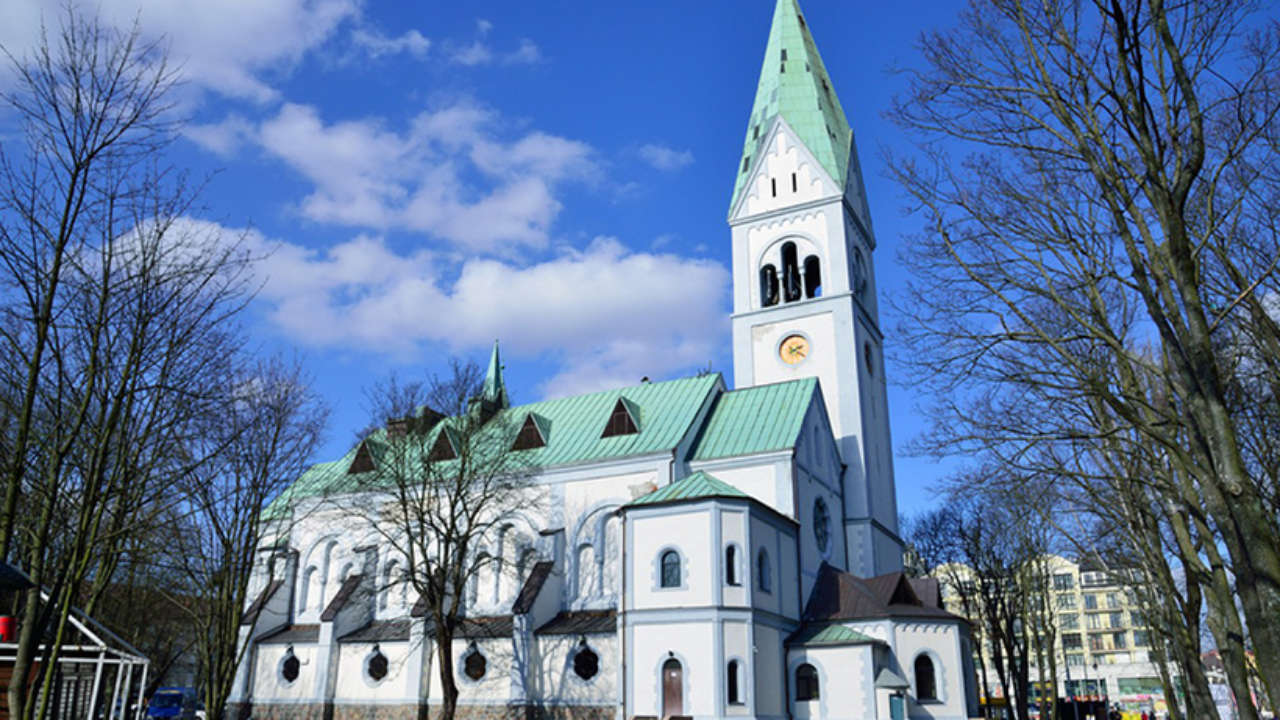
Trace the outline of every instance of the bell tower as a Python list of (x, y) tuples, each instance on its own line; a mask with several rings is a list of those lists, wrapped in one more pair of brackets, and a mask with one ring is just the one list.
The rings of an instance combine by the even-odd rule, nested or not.
[(777, 0), (766, 51), (730, 206), (734, 287), (732, 318), (735, 386), (740, 388), (806, 377), (818, 377), (845, 467), (843, 526), (850, 572), (867, 577), (899, 569), (902, 563), (882, 349), (872, 258), (875, 240), (853, 134), (796, 0)]

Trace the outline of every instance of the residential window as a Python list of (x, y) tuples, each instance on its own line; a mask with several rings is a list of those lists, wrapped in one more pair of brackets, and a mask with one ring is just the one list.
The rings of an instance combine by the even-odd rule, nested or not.
[(807, 663), (799, 666), (795, 672), (795, 700), (801, 701), (819, 700), (819, 680), (817, 671), (813, 665)]
[(1135, 647), (1146, 647), (1150, 645), (1149, 632), (1144, 630), (1135, 630), (1133, 634), (1133, 643)]
[(1109, 623), (1111, 628), (1120, 628), (1124, 626), (1123, 621), (1123, 612), (1113, 612), (1109, 614)]
[(1064, 650), (1078, 650), (1083, 648), (1081, 635), (1077, 633), (1062, 634), (1062, 642)]
[(1091, 634), (1089, 637), (1089, 648), (1091, 651), (1098, 652), (1105, 651), (1104, 635), (1100, 634)]
[(1068, 573), (1064, 573), (1062, 574), (1055, 574), (1053, 577), (1053, 586), (1055, 590), (1062, 591), (1066, 591), (1074, 589), (1074, 578), (1072, 574)]
[(918, 702), (937, 700), (937, 694), (935, 670), (932, 660), (926, 655), (922, 654), (916, 658), (914, 665), (916, 688), (916, 698)]
[(1130, 616), (1131, 624), (1135, 626), (1147, 626), (1148, 624), (1146, 621), (1145, 616), (1139, 611), (1130, 611)]
[(1123, 649), (1127, 648), (1127, 637), (1125, 632), (1117, 632), (1112, 634), (1113, 646), (1114, 649)]
[(1086, 621), (1088, 629), (1102, 629), (1103, 627), (1101, 615), (1094, 614), (1086, 615)]
[(660, 559), (661, 577), (661, 587), (666, 588), (673, 588), (680, 587), (681, 583), (681, 562), (679, 554), (674, 550), (668, 550), (662, 554)]
[(1084, 658), (1083, 654), (1068, 654), (1066, 658), (1068, 666), (1081, 667), (1084, 665)]
[(1059, 616), (1060, 625), (1062, 630), (1074, 630), (1079, 628), (1079, 616), (1076, 614), (1064, 614)]
[(1098, 600), (1097, 595), (1091, 594), (1086, 594), (1084, 597), (1084, 607), (1089, 610), (1098, 609)]
[(1118, 593), (1108, 593), (1106, 597), (1107, 601), (1107, 607), (1110, 609), (1117, 609), (1122, 607), (1120, 596)]
[(1076, 596), (1072, 594), (1057, 595), (1057, 609), (1074, 609), (1077, 607)]

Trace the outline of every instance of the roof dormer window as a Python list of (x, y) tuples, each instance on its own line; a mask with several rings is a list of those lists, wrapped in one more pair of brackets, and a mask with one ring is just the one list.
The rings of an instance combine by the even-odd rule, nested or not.
[(602, 438), (624, 435), (635, 434), (639, 432), (638, 426), (632, 409), (624, 398), (619, 398), (612, 411), (607, 425), (602, 434)]
[(457, 452), (450, 434), (445, 427), (438, 435), (428, 455), (428, 461), (437, 462), (457, 459)]
[(513, 451), (540, 448), (546, 445), (545, 436), (533, 413), (529, 413), (526, 418), (511, 448)]

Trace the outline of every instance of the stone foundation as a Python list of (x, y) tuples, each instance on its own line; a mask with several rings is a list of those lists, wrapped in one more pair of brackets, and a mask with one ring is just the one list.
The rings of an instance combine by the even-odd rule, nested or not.
[(290, 704), (274, 704), (262, 702), (256, 702), (252, 704), (250, 717), (254, 720), (325, 720), (324, 705), (300, 703)]
[[(616, 706), (550, 706), (528, 705), (473, 705), (459, 704), (454, 720), (614, 720), (616, 716)], [(429, 720), (437, 720), (441, 716), (437, 707), (430, 708)]]
[(417, 704), (403, 705), (381, 704), (374, 705), (334, 704), (332, 720), (418, 720), (420, 709)]

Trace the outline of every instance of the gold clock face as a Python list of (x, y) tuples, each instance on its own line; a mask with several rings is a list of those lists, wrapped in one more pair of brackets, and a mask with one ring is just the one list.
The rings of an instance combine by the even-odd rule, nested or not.
[(808, 356), (810, 352), (810, 346), (807, 339), (799, 335), (790, 335), (783, 340), (779, 347), (779, 354), (782, 361), (790, 365), (795, 365), (805, 360)]

